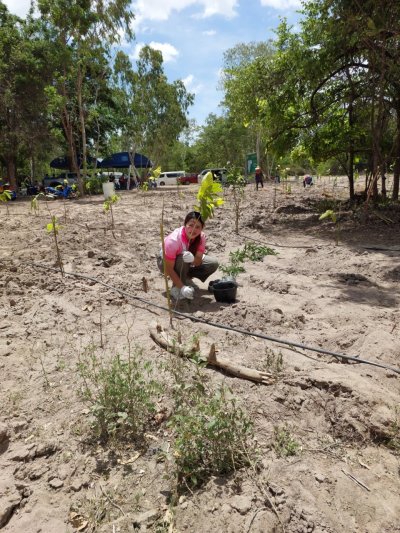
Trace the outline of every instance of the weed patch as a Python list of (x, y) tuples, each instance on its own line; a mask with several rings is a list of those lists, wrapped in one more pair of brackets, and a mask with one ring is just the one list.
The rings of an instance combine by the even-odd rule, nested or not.
[(150, 364), (141, 362), (141, 350), (137, 347), (125, 360), (118, 354), (108, 359), (98, 357), (94, 347), (90, 346), (84, 353), (78, 366), (78, 370), (83, 383), (81, 393), (82, 398), (89, 406), (94, 419), (93, 427), (96, 433), (104, 440), (121, 440), (132, 439), (138, 442), (142, 441), (145, 428), (149, 425), (151, 418), (155, 412), (154, 398), (161, 388), (159, 383), (151, 378), (152, 368)]
[(279, 457), (287, 457), (297, 455), (300, 449), (300, 445), (292, 436), (289, 430), (286, 426), (282, 427), (274, 426), (274, 437), (273, 448)]
[(251, 464), (255, 460), (256, 454), (252, 440), (253, 434), (253, 425), (246, 413), (239, 407), (227, 388), (222, 385), (216, 390), (208, 386), (203, 379), (201, 371), (201, 364), (197, 364), (197, 370), (195, 376), (188, 382), (182, 378), (182, 374), (175, 373), (175, 406), (174, 413), (169, 422), (169, 427), (173, 430), (174, 436), (173, 451), (178, 492), (188, 488), (197, 488), (214, 475), (226, 475)]
[(283, 372), (284, 368), (284, 364), (283, 355), (281, 351), (277, 353), (270, 349), (266, 348), (265, 351), (265, 359), (264, 357), (261, 364), (262, 370), (269, 372), (275, 376), (279, 376)]

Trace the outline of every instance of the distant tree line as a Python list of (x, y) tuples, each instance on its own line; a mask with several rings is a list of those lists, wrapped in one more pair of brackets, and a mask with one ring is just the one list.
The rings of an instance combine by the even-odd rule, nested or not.
[[(34, 4), (40, 12), (40, 17), (33, 17), (33, 8), (24, 20), (9, 13), (4, 3), (0, 2), (0, 164), (12, 186), (17, 186), (17, 174), (22, 171), (35, 177), (56, 150), (64, 150), (70, 163), (70, 170), (77, 174), (79, 191), (84, 194), (82, 175), (87, 173), (87, 156), (108, 155), (112, 150), (132, 151), (141, 150), (157, 162), (173, 146), (182, 130), (188, 125), (187, 110), (193, 99), (181, 81), (169, 83), (163, 70), (161, 53), (148, 47), (142, 48), (135, 68), (127, 55), (120, 51), (114, 55), (122, 34), (128, 42), (133, 36), (130, 28), (134, 16), (129, 8), (130, 0), (108, 0), (100, 3), (89, 0), (37, 0)], [(78, 167), (78, 159), (83, 160), (83, 168)]]
[(65, 150), (70, 158), (72, 171), (85, 174), (87, 169), (76, 168), (77, 155), (103, 156), (118, 150), (141, 151), (166, 170), (182, 169), (197, 172), (209, 166), (230, 166), (245, 169), (246, 154), (256, 151), (257, 159), (268, 175), (283, 171), (343, 174), (348, 175), (350, 199), (355, 198), (355, 183), (362, 170), (365, 198), (387, 197), (386, 174), (393, 174), (391, 197), (397, 201), (399, 194), (400, 160), (400, 2), (393, 0), (315, 0), (304, 3), (299, 31), (295, 31), (284, 21), (278, 26), (275, 40), (237, 45), (224, 53), (221, 86), (223, 92), (222, 115), (210, 114), (201, 128), (187, 119), (188, 109), (194, 100), (181, 81), (169, 82), (164, 74), (162, 54), (148, 47), (143, 48), (134, 66), (126, 54), (116, 48), (122, 34), (128, 40), (133, 38), (130, 28), (133, 17), (129, 0), (98, 2), (91, 0), (36, 0), (41, 18), (34, 18), (32, 12), (23, 20), (9, 13), (0, 0), (0, 163), (11, 182), (15, 182), (17, 173), (23, 171), (34, 174), (56, 150)]
[(284, 21), (279, 25), (275, 42), (246, 45), (239, 45), (225, 54), (223, 81), (225, 92), (225, 103), (228, 113), (238, 118), (256, 133), (258, 159), (266, 165), (283, 158), (292, 162), (308, 161), (311, 166), (330, 162), (349, 178), (350, 200), (355, 196), (354, 182), (360, 169), (365, 171), (365, 197), (376, 199), (379, 194), (386, 196), (386, 173), (393, 172), (394, 179), (391, 197), (398, 200), (399, 190), (400, 161), (400, 3), (396, 0), (316, 0), (304, 3), (303, 14), (300, 31), (296, 33)]

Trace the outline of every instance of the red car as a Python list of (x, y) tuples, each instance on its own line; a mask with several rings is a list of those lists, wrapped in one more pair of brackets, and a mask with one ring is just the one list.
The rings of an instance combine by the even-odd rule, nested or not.
[(198, 183), (198, 175), (194, 173), (190, 173), (192, 174), (187, 174), (176, 179), (179, 184), (183, 184), (187, 185), (193, 183)]

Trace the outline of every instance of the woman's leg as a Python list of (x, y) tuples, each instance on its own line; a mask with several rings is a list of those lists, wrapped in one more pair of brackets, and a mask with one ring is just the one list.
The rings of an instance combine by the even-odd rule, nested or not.
[[(176, 257), (174, 268), (175, 271), (178, 275), (183, 283), (185, 284), (188, 277), (188, 273), (190, 268), (189, 264), (184, 262), (182, 254)], [(164, 271), (163, 259), (161, 255), (157, 255), (157, 265), (162, 275)]]
[(218, 269), (219, 264), (216, 258), (207, 255), (203, 255), (203, 260), (201, 265), (196, 267), (190, 267), (188, 271), (187, 277), (200, 279), (203, 282), (212, 274)]
[[(182, 255), (178, 255), (176, 258), (174, 269), (180, 278), (183, 284), (186, 284), (188, 279), (197, 278), (204, 282), (212, 274), (218, 269), (219, 264), (216, 258), (207, 255), (203, 255), (203, 260), (201, 265), (196, 267), (191, 267), (189, 263), (184, 263)], [(157, 264), (161, 273), (164, 273), (163, 266), (163, 260), (160, 254), (157, 258)]]

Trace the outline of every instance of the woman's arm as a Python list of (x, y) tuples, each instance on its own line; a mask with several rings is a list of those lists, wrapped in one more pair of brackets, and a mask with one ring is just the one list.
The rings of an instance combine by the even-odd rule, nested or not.
[(175, 265), (175, 261), (171, 260), (165, 259), (165, 267), (167, 275), (171, 278), (173, 285), (174, 285), (179, 288), (182, 288), (184, 285), (181, 280), (177, 273), (176, 273), (174, 269)]
[(203, 252), (197, 252), (194, 257), (194, 260), (192, 264), (194, 266), (200, 266), (202, 264)]

